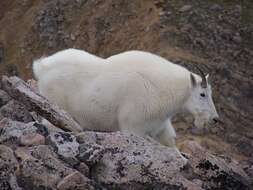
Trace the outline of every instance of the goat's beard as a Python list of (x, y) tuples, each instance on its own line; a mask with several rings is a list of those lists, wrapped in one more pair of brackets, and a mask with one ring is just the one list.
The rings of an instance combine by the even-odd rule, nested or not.
[(204, 128), (208, 127), (208, 120), (200, 117), (195, 117), (194, 120), (194, 127), (199, 128)]

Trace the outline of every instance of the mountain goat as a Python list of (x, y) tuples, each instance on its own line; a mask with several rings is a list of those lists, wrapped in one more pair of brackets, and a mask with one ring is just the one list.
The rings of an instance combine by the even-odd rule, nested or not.
[(207, 81), (207, 77), (200, 70), (201, 76), (193, 73), (181, 66), (172, 63), (161, 57), (150, 53), (139, 51), (130, 51), (115, 55), (106, 59), (99, 58), (84, 51), (73, 49), (68, 49), (59, 52), (51, 56), (34, 61), (33, 68), (34, 73), (38, 81), (39, 90), (43, 95), (69, 112), (80, 124), (85, 129), (110, 132), (119, 130), (124, 132), (131, 133), (141, 136), (150, 136), (163, 144), (171, 147), (175, 147), (175, 139), (176, 135), (171, 123), (171, 119), (176, 113), (184, 111), (190, 112), (194, 117), (196, 126), (201, 127), (205, 123), (216, 123), (219, 119), (212, 99), (211, 88)]

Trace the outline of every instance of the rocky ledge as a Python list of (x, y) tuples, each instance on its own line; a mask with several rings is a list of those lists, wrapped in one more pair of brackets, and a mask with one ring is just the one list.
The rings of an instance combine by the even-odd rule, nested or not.
[(62, 190), (87, 189), (120, 189), (124, 190), (141, 189), (173, 190), (178, 189), (198, 190), (203, 189), (244, 190), (253, 188), (250, 179), (237, 162), (233, 159), (216, 156), (211, 154), (197, 143), (193, 141), (189, 141), (185, 144), (188, 163), (184, 165), (184, 160), (172, 149), (161, 145), (153, 140), (120, 133), (106, 133), (86, 131), (81, 131), (81, 127), (64, 111), (49, 102), (38, 93), (33, 82), (27, 83), (16, 77), (3, 77), (0, 86), (0, 190), (18, 190), (27, 189), (31, 190), (54, 189)]

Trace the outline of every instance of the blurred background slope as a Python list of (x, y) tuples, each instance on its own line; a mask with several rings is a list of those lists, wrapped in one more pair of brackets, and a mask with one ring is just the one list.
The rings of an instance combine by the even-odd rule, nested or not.
[(249, 158), (253, 161), (253, 65), (253, 1), (249, 0), (130, 0), (13, 0), (0, 0), (0, 74), (17, 75), (24, 79), (32, 78), (31, 66), (32, 60), (55, 52), (62, 49), (73, 47), (86, 50), (102, 57), (106, 57), (127, 50), (137, 49), (149, 51), (160, 55), (179, 64), (186, 66), (194, 71), (192, 64), (200, 64), (205, 71), (211, 73), (211, 80), (213, 88), (214, 100), (224, 123), (211, 129), (204, 135), (195, 134), (191, 129), (182, 122), (176, 121), (179, 135), (178, 143), (182, 147), (190, 138), (199, 142), (205, 147), (219, 154), (227, 154), (239, 160)]

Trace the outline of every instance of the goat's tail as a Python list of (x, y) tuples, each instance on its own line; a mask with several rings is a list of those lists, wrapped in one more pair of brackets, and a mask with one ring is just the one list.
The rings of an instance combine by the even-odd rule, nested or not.
[(33, 73), (36, 79), (39, 80), (43, 75), (46, 71), (47, 69), (47, 65), (45, 63), (45, 59), (47, 58), (43, 57), (41, 58), (40, 58), (34, 61), (33, 64)]

